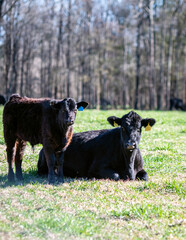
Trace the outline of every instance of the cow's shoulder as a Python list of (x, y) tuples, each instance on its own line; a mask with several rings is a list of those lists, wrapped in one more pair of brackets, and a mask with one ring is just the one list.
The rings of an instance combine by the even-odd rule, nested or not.
[(103, 145), (107, 145), (110, 143), (112, 144), (113, 141), (118, 141), (120, 136), (120, 132), (119, 128), (114, 128), (116, 129), (108, 129), (89, 131), (77, 133), (74, 133), (71, 144), (77, 147), (84, 147), (93, 148), (100, 147)]

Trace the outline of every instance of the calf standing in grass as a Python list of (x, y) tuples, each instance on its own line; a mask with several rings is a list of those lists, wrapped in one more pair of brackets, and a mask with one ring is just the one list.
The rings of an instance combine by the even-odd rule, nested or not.
[(16, 176), (18, 180), (23, 180), (21, 165), (24, 151), (27, 140), (33, 146), (37, 144), (43, 144), (43, 147), (46, 158), (48, 169), (48, 177), (49, 183), (55, 183), (54, 166), (57, 165), (58, 173), (58, 181), (63, 183), (63, 164), (64, 152), (71, 141), (73, 130), (72, 126), (75, 120), (77, 110), (80, 106), (84, 108), (89, 104), (85, 102), (80, 102), (76, 103), (72, 98), (67, 98), (63, 100), (37, 99), (21, 97), (17, 94), (15, 94), (10, 97), (4, 108), (3, 114), (4, 136), (7, 147), (7, 158), (9, 170), (8, 171), (8, 181), (14, 181), (13, 162), (15, 159)]
[[(132, 180), (137, 179), (144, 180), (148, 180), (148, 176), (143, 167), (143, 160), (138, 146), (140, 142), (142, 127), (145, 127), (148, 131), (155, 123), (155, 119), (151, 118), (142, 119), (137, 113), (132, 111), (120, 118), (114, 116), (108, 117), (108, 122), (113, 126), (119, 126), (119, 127), (112, 129), (83, 132), (74, 134), (72, 140), (65, 153), (64, 160), (64, 175), (71, 177), (105, 178), (116, 180), (122, 179), (125, 180), (129, 179)], [(47, 166), (43, 150), (41, 150), (38, 163), (38, 173), (41, 174), (47, 173)]]

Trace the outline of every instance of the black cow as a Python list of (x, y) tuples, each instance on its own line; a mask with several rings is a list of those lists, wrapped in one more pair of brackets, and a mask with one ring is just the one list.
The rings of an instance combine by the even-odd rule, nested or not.
[(2, 95), (0, 95), (0, 105), (4, 105), (6, 102), (6, 100), (4, 96)]
[[(129, 179), (132, 180), (136, 179), (147, 180), (148, 176), (143, 167), (143, 160), (138, 146), (140, 142), (142, 127), (145, 127), (147, 131), (156, 123), (155, 119), (151, 118), (142, 119), (137, 113), (132, 111), (120, 118), (112, 116), (107, 119), (112, 126), (120, 126), (110, 130), (110, 129), (78, 133), (74, 134), (72, 140), (65, 153), (64, 160), (64, 176), (75, 177), (101, 178), (117, 180), (121, 179), (125, 180)], [(39, 175), (47, 173), (47, 169), (45, 157), (42, 150), (41, 150), (38, 163), (38, 171)]]
[(173, 110), (174, 108), (178, 110), (179, 109), (183, 110), (184, 112), (186, 110), (186, 106), (184, 103), (183, 105), (183, 100), (178, 98), (171, 98), (170, 101), (170, 110)]
[(73, 129), (72, 125), (74, 124), (77, 108), (82, 107), (84, 108), (89, 104), (85, 102), (77, 102), (71, 98), (67, 98), (63, 100), (39, 99), (21, 97), (17, 94), (15, 94), (10, 97), (4, 108), (3, 114), (4, 136), (7, 147), (7, 158), (9, 170), (8, 173), (8, 181), (14, 181), (13, 162), (15, 160), (16, 174), (17, 180), (23, 180), (21, 165), (24, 151), (27, 140), (33, 146), (39, 143), (43, 145), (44, 150), (47, 161), (49, 183), (55, 183), (54, 165), (57, 164), (58, 170), (58, 181), (63, 183), (63, 164), (64, 152), (72, 139)]

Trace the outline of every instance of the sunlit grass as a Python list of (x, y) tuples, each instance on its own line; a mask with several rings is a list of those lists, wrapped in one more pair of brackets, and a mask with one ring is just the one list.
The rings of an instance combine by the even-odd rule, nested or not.
[[(23, 175), (25, 180), (23, 184), (17, 182), (11, 185), (7, 181), (7, 166), (2, 123), (0, 125), (0, 239), (185, 239), (186, 234), (184, 226), (185, 212), (185, 162), (186, 150), (185, 146), (186, 138), (186, 116), (185, 112), (177, 111), (172, 112), (144, 111), (136, 111), (143, 117), (154, 117), (157, 122), (150, 132), (143, 131), (140, 147), (144, 160), (144, 167), (149, 175), (149, 182), (129, 181), (125, 182), (121, 181), (76, 179), (65, 178), (65, 183), (62, 185), (48, 185), (47, 179), (37, 176), (37, 164), (38, 154), (42, 146), (38, 145), (33, 152), (29, 144), (26, 149), (23, 162)], [(114, 115), (120, 117), (130, 111), (126, 110), (108, 111), (86, 110), (78, 113), (74, 128), (74, 132), (108, 128), (112, 128), (107, 121), (107, 117)], [(2, 106), (0, 109), (0, 122), (2, 122)]]

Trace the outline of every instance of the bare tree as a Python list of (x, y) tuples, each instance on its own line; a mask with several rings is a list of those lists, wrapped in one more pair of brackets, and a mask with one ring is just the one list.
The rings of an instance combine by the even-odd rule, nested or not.
[(0, 43), (0, 74), (1, 90), (7, 96), (14, 92), (18, 92), (22, 95), (62, 98), (68, 96), (89, 101), (91, 107), (99, 109), (118, 108), (157, 109), (168, 109), (170, 97), (186, 98), (185, 87), (185, 36), (185, 7), (182, 1), (165, 0), (161, 1), (153, 0), (123, 0), (119, 1), (111, 0), (104, 2), (88, 0), (47, 0), (43, 1), (29, 0), (25, 1), (19, 0), (0, 1), (1, 26)]

